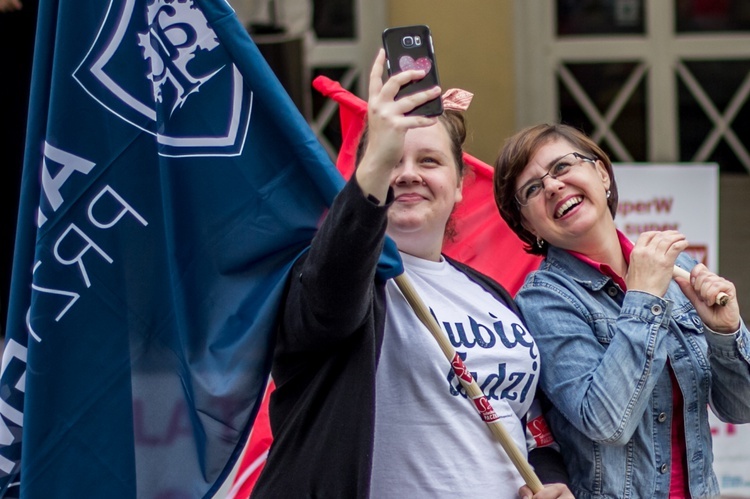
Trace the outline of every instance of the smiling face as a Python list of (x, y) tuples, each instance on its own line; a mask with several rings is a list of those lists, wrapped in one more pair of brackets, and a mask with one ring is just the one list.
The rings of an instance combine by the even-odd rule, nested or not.
[[(606, 195), (610, 185), (610, 177), (603, 163), (598, 160), (592, 163), (584, 161), (572, 167), (565, 176), (557, 179), (548, 176), (543, 179), (544, 187), (539, 194), (530, 199), (527, 205), (520, 208), (523, 226), (535, 236), (545, 240), (550, 244), (564, 249), (581, 250), (581, 245), (597, 240), (597, 231), (608, 228), (612, 221)], [(540, 178), (548, 172), (551, 166), (572, 152), (577, 152), (586, 156), (586, 151), (579, 150), (565, 139), (556, 138), (545, 143), (533, 154), (521, 173), (516, 179), (515, 188), (519, 189), (530, 181)]]
[(394, 194), (394, 201), (388, 212), (388, 235), (392, 237), (402, 251), (424, 258), (432, 259), (439, 258), (445, 228), (455, 205), (462, 199), (461, 189), (462, 185), (451, 147), (451, 140), (444, 125), (439, 122), (433, 126), (409, 130), (406, 135), (403, 157), (393, 171), (390, 184)]

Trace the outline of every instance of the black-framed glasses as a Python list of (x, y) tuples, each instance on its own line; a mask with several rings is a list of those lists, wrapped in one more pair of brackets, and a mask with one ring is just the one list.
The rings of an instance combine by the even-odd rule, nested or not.
[(546, 174), (538, 178), (529, 181), (516, 191), (515, 196), (517, 203), (521, 206), (527, 206), (530, 201), (544, 190), (544, 179), (549, 176), (554, 179), (558, 179), (562, 178), (570, 172), (574, 166), (578, 166), (585, 162), (595, 163), (596, 158), (590, 158), (577, 152), (572, 152), (563, 156), (551, 164)]

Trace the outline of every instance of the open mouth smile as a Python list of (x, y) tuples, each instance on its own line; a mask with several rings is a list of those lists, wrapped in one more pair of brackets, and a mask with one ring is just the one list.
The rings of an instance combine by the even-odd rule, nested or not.
[(566, 201), (560, 206), (558, 208), (555, 213), (555, 219), (559, 219), (576, 206), (578, 206), (583, 200), (583, 196), (574, 196)]

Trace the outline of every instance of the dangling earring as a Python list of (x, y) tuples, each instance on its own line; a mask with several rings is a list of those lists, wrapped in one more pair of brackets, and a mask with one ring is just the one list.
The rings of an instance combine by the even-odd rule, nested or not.
[(609, 200), (611, 196), (611, 190), (608, 189), (606, 192), (606, 198)]
[(544, 245), (544, 240), (539, 237), (537, 237), (536, 242), (537, 247), (540, 249), (542, 249)]

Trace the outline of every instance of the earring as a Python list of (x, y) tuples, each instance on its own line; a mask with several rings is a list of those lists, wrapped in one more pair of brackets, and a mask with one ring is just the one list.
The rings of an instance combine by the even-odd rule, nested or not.
[(610, 199), (611, 195), (611, 190), (607, 190), (606, 193), (606, 198), (609, 199)]
[(544, 245), (544, 240), (539, 237), (537, 237), (536, 242), (537, 247), (540, 249), (542, 249)]

